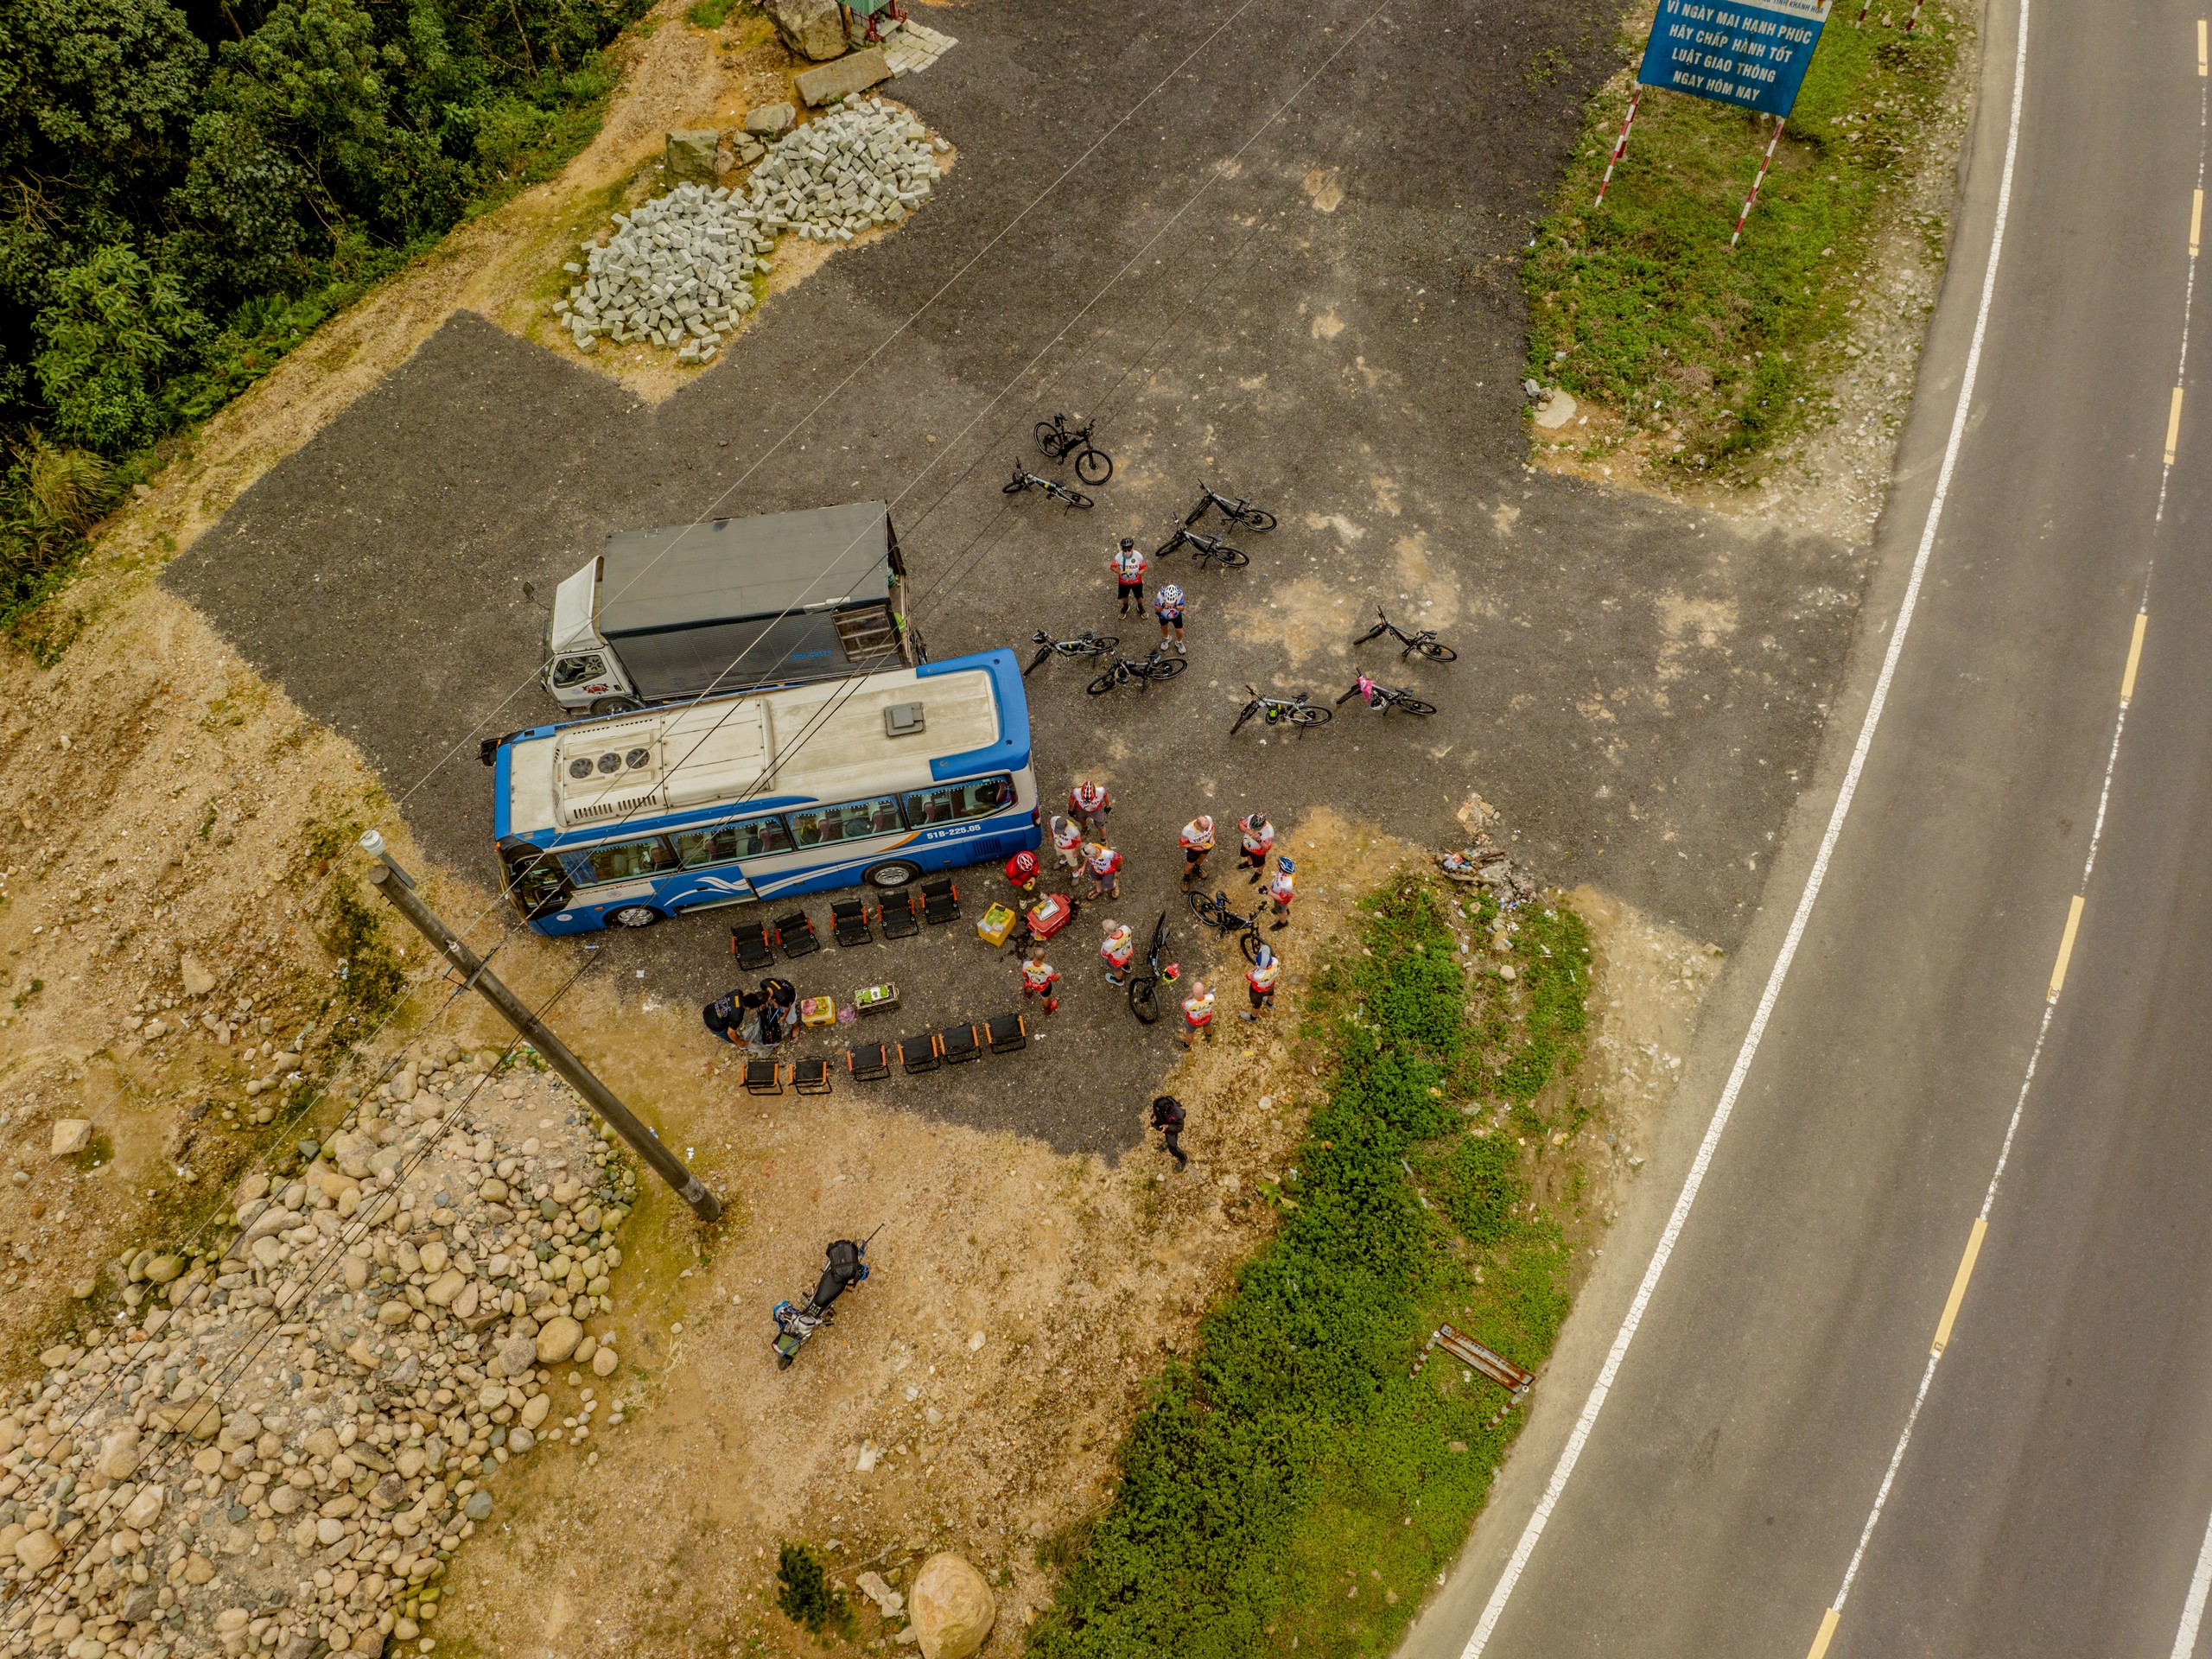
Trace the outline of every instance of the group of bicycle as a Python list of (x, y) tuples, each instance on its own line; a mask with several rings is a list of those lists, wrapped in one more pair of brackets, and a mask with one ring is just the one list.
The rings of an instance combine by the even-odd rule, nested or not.
[[(1189, 547), (1200, 570), (1214, 563), (1230, 569), (1249, 565), (1249, 555), (1228, 543), (1225, 535), (1206, 533), (1197, 528), (1210, 512), (1218, 512), (1228, 526), (1264, 534), (1278, 526), (1277, 516), (1254, 505), (1251, 498), (1226, 496), (1202, 479), (1198, 500), (1148, 557), (1131, 536), (1122, 536), (1109, 558), (1122, 620), (1145, 614), (1147, 574), (1180, 548)], [(1120, 636), (1089, 629), (1064, 640), (1040, 628), (1031, 636), (1037, 649), (1024, 671), (1025, 677), (1054, 657), (1078, 661), (1107, 658), (1107, 667), (1087, 683), (1086, 691), (1095, 696), (1135, 683), (1142, 690), (1179, 676), (1187, 666), (1183, 588), (1167, 582), (1154, 594), (1149, 610), (1160, 629), (1160, 640), (1141, 658), (1122, 654)], [(1093, 441), (1095, 422), (1071, 426), (1063, 412), (1034, 428), (1039, 449), (1052, 459), (1072, 459), (1078, 478), (1097, 486), (1111, 477), (1114, 462)], [(1248, 683), (1248, 698), (1230, 729), (1232, 736), (1252, 720), (1302, 729), (1328, 722), (1333, 708), (1314, 703), (1305, 690), (1286, 698), (1265, 695)], [(1437, 706), (1403, 688), (1384, 684), (1363, 670), (1333, 706), (1357, 697), (1372, 711), (1433, 715)], [(1378, 605), (1376, 624), (1352, 642), (1363, 645), (1387, 634), (1402, 645), (1401, 661), (1452, 662), (1458, 655), (1429, 629), (1409, 632), (1392, 621)], [(1090, 508), (1093, 499), (1016, 466), (1007, 494), (1038, 489), (1072, 508)]]

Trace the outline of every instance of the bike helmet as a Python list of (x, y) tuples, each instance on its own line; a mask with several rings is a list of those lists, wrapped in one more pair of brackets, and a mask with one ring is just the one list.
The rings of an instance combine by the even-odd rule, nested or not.
[(1255, 810), (1249, 815), (1247, 821), (1250, 828), (1256, 830), (1265, 828), (1268, 821), (1264, 812)]
[(1271, 965), (1275, 960), (1274, 955), (1270, 947), (1263, 944), (1258, 948), (1255, 966), (1260, 969), (1264, 969)]
[(1288, 856), (1279, 856), (1277, 860), (1278, 869), (1285, 874), (1294, 874), (1294, 866), (1293, 861)]
[(1135, 550), (1135, 544), (1134, 538), (1125, 536), (1120, 538), (1119, 546), (1123, 551)]
[(1160, 605), (1172, 608), (1183, 603), (1184, 596), (1179, 586), (1172, 583), (1160, 589), (1157, 601)]

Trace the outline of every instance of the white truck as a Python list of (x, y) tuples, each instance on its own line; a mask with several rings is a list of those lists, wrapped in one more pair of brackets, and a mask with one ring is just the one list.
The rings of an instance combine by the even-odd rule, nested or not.
[(604, 715), (691, 697), (859, 674), (925, 661), (920, 641), (902, 617), (905, 568), (885, 502), (878, 501), (614, 534), (596, 557), (558, 586), (545, 636), (543, 683), (565, 711)]

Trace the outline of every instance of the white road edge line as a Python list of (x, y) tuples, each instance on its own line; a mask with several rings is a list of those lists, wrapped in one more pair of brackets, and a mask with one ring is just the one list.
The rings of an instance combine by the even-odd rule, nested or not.
[[(2212, 1592), (2212, 1522), (2208, 1522), (2171, 1654), (2171, 1659), (2194, 1659), (2208, 1598)], [(2207, 133), (2212, 131), (2212, 121), (2208, 121), (2207, 94), (2200, 92), (2200, 155), (2196, 188), (2201, 193), (2206, 183)], [(2184, 302), (2184, 316), (2181, 361), (2177, 374), (2177, 381), (2185, 378), (2190, 311), (2192, 303), (2196, 257), (2193, 249), (2190, 264), (2190, 279)], [(2202, 18), (2198, 23), (2200, 43), (2205, 39), (2207, 24)], [(2164, 502), (2164, 480), (2162, 475), (2160, 502), (2161, 517)], [(2147, 610), (2147, 594), (2143, 605)]]
[(1936, 487), (1884, 661), (1841, 786), (1785, 938), (1685, 1182), (1630, 1304), (1548, 1483), (1463, 1651), (1462, 1659), (1480, 1658), (1582, 1454), (1707, 1175), (1805, 931), (1866, 764), (1912, 620), (1964, 436), (1993, 296), (2016, 164), (2023, 105), (2030, 0), (2019, 0), (2013, 90), (1993, 228), (1973, 334)]

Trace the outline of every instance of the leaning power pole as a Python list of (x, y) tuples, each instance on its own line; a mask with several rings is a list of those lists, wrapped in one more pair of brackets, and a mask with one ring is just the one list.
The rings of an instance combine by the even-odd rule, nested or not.
[(385, 899), (461, 975), (464, 984), (479, 991), (705, 1224), (718, 1220), (722, 1204), (561, 1040), (518, 996), (487, 970), (483, 961), (432, 912), (416, 891), (413, 880), (391, 858), (380, 835), (372, 830), (360, 836), (362, 849), (380, 861), (368, 877)]

